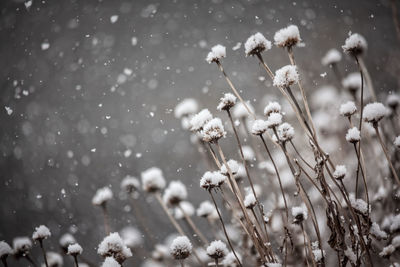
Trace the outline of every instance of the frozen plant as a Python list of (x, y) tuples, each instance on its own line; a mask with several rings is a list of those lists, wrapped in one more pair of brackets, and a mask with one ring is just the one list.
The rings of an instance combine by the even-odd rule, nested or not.
[(279, 87), (285, 88), (290, 86), (299, 81), (299, 74), (297, 70), (297, 67), (292, 65), (288, 65), (281, 68), (276, 71), (274, 80), (273, 81), (273, 85)]
[(285, 47), (290, 48), (298, 44), (301, 40), (299, 30), (297, 26), (295, 25), (291, 25), (287, 27), (282, 29), (281, 29), (275, 33), (274, 38), (274, 42), (276, 46), (281, 47)]
[(262, 34), (258, 32), (258, 33), (255, 34), (250, 36), (245, 43), (245, 52), (246, 56), (253, 56), (259, 54), (263, 52), (271, 49), (271, 42), (265, 38)]
[(121, 264), (128, 258), (132, 256), (131, 250), (128, 248), (121, 238), (118, 233), (114, 232), (115, 233), (111, 233), (103, 239), (103, 241), (99, 244), (97, 252), (98, 254), (105, 258), (108, 257), (112, 257)]
[(341, 61), (342, 57), (341, 53), (336, 49), (330, 49), (325, 55), (322, 59), (321, 61), (323, 65), (327, 65), (327, 66), (331, 65), (336, 64)]
[(192, 251), (192, 245), (189, 239), (185, 236), (177, 236), (173, 241), (170, 247), (170, 252), (174, 259), (179, 260), (183, 260), (187, 258), (188, 258)]
[(150, 193), (156, 192), (162, 190), (166, 185), (166, 184), (162, 171), (157, 167), (151, 167), (141, 173), (142, 185), (143, 190)]
[(364, 37), (357, 33), (353, 33), (355, 34), (351, 34), (345, 41), (345, 43), (342, 47), (344, 52), (347, 53), (357, 56), (363, 53), (367, 50), (367, 43)]
[(206, 58), (206, 61), (210, 64), (214, 62), (218, 63), (222, 58), (226, 57), (226, 47), (219, 44), (217, 45), (212, 47), (211, 51), (208, 54)]

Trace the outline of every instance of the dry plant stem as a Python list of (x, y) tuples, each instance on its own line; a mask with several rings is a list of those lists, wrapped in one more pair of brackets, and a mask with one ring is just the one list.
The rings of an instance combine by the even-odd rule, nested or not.
[[(368, 191), (367, 182), (366, 184), (366, 179), (365, 175), (364, 170), (361, 165), (360, 155), (358, 153), (357, 149), (356, 144), (354, 144), (354, 148), (357, 155), (358, 164), (357, 171), (357, 183), (358, 181), (358, 175), (360, 168), (363, 180), (365, 191), (366, 203), (367, 201), (368, 207), (370, 204)], [(357, 196), (357, 191), (356, 194)]]
[(289, 142), (292, 146), (294, 150), (301, 160), (312, 170), (314, 170), (314, 167), (310, 166), (312, 165), (308, 163), (299, 152), (295, 146), (292, 140), (289, 141)]
[(27, 261), (35, 267), (37, 267), (37, 265), (30, 256), (31, 255), (27, 254), (24, 256), (27, 260)]
[(184, 261), (182, 260), (178, 261), (180, 262), (180, 266), (183, 267), (184, 267)]
[[(156, 192), (155, 195), (156, 198), (159, 203), (168, 217), (170, 221), (180, 235), (185, 236), (185, 234), (184, 232), (178, 223), (173, 217), (170, 213), (166, 205), (163, 201), (161, 196), (159, 192)], [(193, 249), (193, 254), (197, 260), (200, 264), (200, 265), (205, 266), (205, 265), (194, 250)]]
[(221, 168), (221, 164), (211, 145), (211, 143), (208, 143), (208, 145), (210, 153), (212, 156), (219, 170)]
[(148, 225), (145, 221), (145, 220), (143, 219), (147, 217), (143, 216), (141, 211), (138, 205), (136, 205), (135, 200), (133, 196), (133, 194), (131, 194), (131, 197), (133, 202), (132, 204), (135, 217), (135, 219), (137, 219), (139, 223), (141, 228), (143, 229), (146, 234), (147, 237), (149, 237), (151, 244), (154, 245), (155, 243), (155, 241), (152, 234), (149, 230), (147, 226)]
[(77, 256), (75, 255), (74, 257), (73, 255), (75, 267), (79, 267)]
[(238, 257), (233, 246), (226, 230), (226, 228), (219, 210), (214, 197), (210, 189), (209, 191), (210, 195), (213, 201), (215, 208), (217, 211), (220, 221), (222, 225), (225, 236), (230, 247), (236, 259), (240, 266), (242, 266), (241, 262)]
[(400, 180), (392, 163), (387, 149), (386, 146), (383, 141), (377, 124), (378, 123), (374, 124), (373, 125), (373, 126), (376, 132), (376, 134), (379, 140), (381, 146), (383, 150), (389, 165), (393, 175), (395, 178), (396, 182), (400, 185)]
[(305, 231), (302, 222), (300, 226), (302, 231), (303, 237), (303, 242), (304, 246), (305, 258), (307, 266), (309, 267), (310, 265), (309, 266), (308, 255), (309, 255), (308, 251), (307, 247), (308, 248), (306, 237)]
[(106, 235), (109, 235), (110, 233), (110, 228), (109, 219), (106, 203), (105, 203), (101, 205), (103, 214), (104, 224), (105, 231)]
[(209, 243), (205, 236), (204, 236), (198, 228), (190, 217), (182, 207), (179, 203), (178, 206), (178, 207), (181, 211), (184, 216), (185, 219), (188, 223), (192, 229), (199, 237), (205, 246), (206, 245)]
[(218, 259), (215, 259), (215, 266), (218, 267), (219, 266)]
[(361, 69), (365, 76), (366, 82), (367, 83), (370, 90), (370, 92), (374, 102), (378, 101), (377, 100), (377, 99), (374, 87), (372, 81), (371, 77), (365, 64), (364, 60), (360, 57), (358, 59), (360, 66)]
[(396, 0), (391, 0), (391, 6), (393, 21), (396, 30), (396, 34), (399, 42), (400, 42), (400, 23), (398, 17), (398, 12), (396, 4)]
[(4, 266), (4, 267), (8, 267), (8, 266), (7, 262), (6, 257), (2, 257), (1, 259)]
[(256, 119), (256, 117), (254, 113), (250, 110), (248, 106), (242, 98), (227, 75), (224, 70), (223, 66), (222, 66), (221, 62), (218, 61), (216, 62), (220, 70), (223, 74), (227, 82), (236, 96), (241, 102), (244, 106), (249, 114), (255, 119)]
[(43, 245), (43, 241), (41, 238), (39, 241), (40, 247), (42, 251), (43, 256), (45, 264), (46, 267), (49, 267), (46, 255), (46, 253), (45, 249)]

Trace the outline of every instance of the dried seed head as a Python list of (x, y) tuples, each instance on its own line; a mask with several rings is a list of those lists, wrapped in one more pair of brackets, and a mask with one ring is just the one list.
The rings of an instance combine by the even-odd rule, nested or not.
[(104, 261), (101, 266), (102, 267), (121, 267), (121, 265), (112, 257), (106, 257)]
[(204, 201), (200, 203), (199, 207), (196, 211), (197, 216), (206, 218), (212, 214), (216, 211), (214, 205), (210, 202), (208, 201)]
[[(194, 215), (195, 213), (195, 209), (193, 205), (189, 202), (187, 201), (183, 201), (180, 203), (180, 207), (176, 207), (174, 210), (174, 217), (179, 220), (185, 218), (185, 214), (190, 217)], [(182, 211), (183, 209), (184, 213)]]
[(226, 57), (226, 47), (218, 44), (219, 45), (214, 46), (208, 54), (206, 58), (206, 60), (210, 65), (213, 61), (214, 62), (218, 63), (222, 58)]
[(235, 105), (237, 97), (230, 93), (226, 93), (220, 100), (220, 101), (219, 105), (218, 103), (217, 110), (223, 111), (221, 110), (229, 110)]
[(393, 110), (396, 110), (400, 104), (400, 96), (396, 94), (392, 94), (388, 95), (388, 96), (386, 100), (387, 105)]
[(345, 165), (336, 165), (335, 170), (333, 174), (333, 176), (334, 178), (339, 180), (344, 178), (346, 176), (347, 170)]
[(400, 135), (396, 137), (394, 141), (394, 144), (397, 149), (400, 149)]
[(277, 113), (273, 112), (268, 116), (267, 123), (268, 128), (274, 128), (278, 126), (282, 123), (282, 115), (281, 113)]
[(228, 254), (228, 251), (225, 243), (220, 240), (214, 240), (216, 241), (212, 241), (206, 250), (208, 256), (214, 259), (220, 259), (224, 257)]
[(322, 57), (321, 63), (326, 66), (338, 63), (341, 60), (342, 56), (340, 52), (336, 49), (330, 49), (323, 58)]
[(268, 129), (268, 125), (267, 121), (258, 119), (260, 120), (255, 120), (253, 123), (251, 131), (253, 135), (261, 135), (265, 133)]
[(297, 26), (295, 25), (291, 25), (287, 27), (280, 30), (275, 33), (274, 38), (275, 45), (279, 47), (285, 47), (290, 48), (302, 41), (301, 40), (299, 30)]
[(357, 33), (353, 34), (352, 34), (345, 40), (345, 44), (342, 47), (344, 52), (349, 54), (356, 55), (354, 56), (360, 55), (366, 51), (367, 49), (367, 43), (364, 37)]
[[(241, 119), (245, 119), (249, 116), (249, 112), (247, 110), (245, 106), (242, 102), (238, 102), (240, 103), (237, 103), (233, 109), (233, 110), (232, 114), (234, 118)], [(253, 114), (254, 112), (254, 108), (247, 100), (246, 104), (249, 109)]]
[(267, 50), (271, 49), (271, 42), (265, 38), (262, 34), (258, 32), (258, 33), (255, 34), (250, 36), (245, 43), (244, 48), (245, 46), (245, 52), (246, 56), (253, 56), (257, 54), (259, 54)]
[(308, 214), (306, 209), (304, 207), (298, 206), (296, 207), (292, 207), (292, 215), (294, 218), (293, 222), (296, 224), (300, 224), (305, 220), (308, 218)]
[(396, 248), (391, 244), (387, 246), (382, 249), (383, 250), (379, 253), (379, 257), (380, 256), (384, 258), (388, 258), (395, 252)]
[(244, 200), (244, 204), (247, 209), (251, 209), (254, 208), (257, 202), (255, 197), (253, 193), (251, 193), (247, 195), (246, 196)]
[[(229, 168), (232, 173), (232, 175), (234, 175), (238, 172), (239, 166), (238, 162), (235, 160), (231, 159), (227, 161), (227, 164)], [(224, 163), (221, 167), (220, 172), (224, 175), (228, 176), (229, 175), (229, 171), (225, 164)]]
[(217, 118), (214, 118), (206, 123), (203, 128), (201, 132), (203, 141), (208, 142), (216, 142), (221, 138), (225, 137), (226, 135), (221, 119)]
[(76, 241), (74, 237), (69, 233), (66, 233), (62, 235), (59, 240), (59, 243), (62, 249), (66, 252), (68, 251), (68, 247), (71, 243), (72, 244), (76, 243)]
[(13, 246), (14, 254), (18, 257), (28, 254), (32, 247), (32, 243), (30, 239), (27, 237), (17, 237), (13, 239)]
[(146, 170), (141, 173), (142, 186), (144, 191), (151, 193), (161, 190), (166, 186), (166, 183), (162, 172), (160, 168), (154, 167), (153, 167)]
[(4, 259), (8, 257), (8, 256), (13, 254), (13, 251), (9, 244), (4, 241), (0, 241), (0, 259)]
[(192, 98), (186, 98), (176, 105), (174, 112), (175, 117), (179, 119), (183, 117), (185, 117), (194, 114), (198, 111), (198, 104), (196, 100)]
[(188, 258), (192, 251), (192, 245), (189, 239), (185, 236), (178, 236), (173, 240), (171, 245), (170, 248), (170, 252), (174, 259), (178, 260), (182, 260)]
[(271, 113), (275, 112), (273, 113), (281, 113), (281, 105), (277, 102), (269, 102), (269, 103), (264, 109), (264, 114), (267, 118)]
[(295, 83), (299, 82), (299, 75), (297, 69), (297, 67), (292, 65), (288, 65), (279, 69), (275, 72), (275, 76), (273, 81), (273, 85), (278, 87), (282, 87), (283, 88), (288, 87)]
[(182, 182), (178, 181), (171, 181), (168, 187), (165, 189), (163, 197), (164, 202), (172, 206), (177, 205), (182, 201), (186, 199), (187, 197), (187, 192), (186, 187)]
[(279, 139), (281, 142), (285, 142), (289, 141), (293, 139), (295, 133), (294, 129), (290, 124), (285, 122), (285, 123), (280, 124), (277, 130), (278, 135)]
[(120, 263), (124, 262), (127, 258), (132, 256), (131, 250), (127, 247), (120, 236), (117, 232), (113, 232), (115, 233), (110, 233), (107, 237), (106, 236), (100, 244), (99, 244), (97, 252), (98, 254), (104, 257), (112, 257)]
[(202, 177), (200, 181), (200, 187), (205, 188), (203, 189), (209, 190), (213, 189), (213, 188), (221, 186), (225, 181), (226, 180), (226, 176), (220, 173), (222, 172), (218, 171), (212, 171), (214, 172), (207, 171)]
[(361, 138), (360, 133), (360, 132), (357, 127), (353, 127), (349, 129), (348, 130), (346, 134), (346, 140), (351, 143), (355, 143), (359, 142)]
[[(223, 267), (224, 266), (235, 267), (240, 266), (239, 263), (236, 258), (233, 252), (229, 252), (225, 257), (222, 262)], [(242, 259), (241, 255), (236, 252), (236, 254), (240, 261), (242, 260)]]
[(126, 226), (128, 227), (125, 227), (120, 231), (121, 237), (123, 241), (129, 248), (133, 249), (143, 244), (143, 235), (136, 227), (130, 226)]
[(46, 239), (51, 236), (51, 232), (50, 231), (46, 226), (42, 225), (38, 226), (40, 227), (36, 227), (31, 239), (40, 241)]
[(111, 200), (113, 198), (113, 194), (110, 188), (106, 187), (105, 187), (98, 189), (92, 200), (92, 204), (98, 206), (105, 205), (107, 201)]
[(208, 109), (204, 109), (202, 110), (191, 118), (190, 123), (190, 130), (193, 131), (201, 131), (206, 123), (212, 119), (212, 115), (209, 111)]
[(83, 250), (81, 246), (77, 243), (73, 244), (72, 244), (68, 246), (68, 249), (67, 254), (74, 256), (77, 256), (81, 254)]
[(388, 112), (386, 108), (382, 103), (374, 102), (375, 103), (370, 103), (365, 106), (364, 109), (363, 117), (364, 121), (368, 122), (373, 124), (373, 125), (378, 123), (382, 118), (386, 116)]
[(357, 110), (355, 103), (352, 101), (348, 101), (340, 106), (340, 114), (343, 116), (347, 117), (351, 117)]
[(342, 86), (346, 89), (352, 94), (353, 94), (358, 91), (361, 87), (361, 77), (359, 73), (351, 73), (345, 77), (342, 81)]
[(131, 193), (135, 192), (139, 189), (140, 185), (140, 184), (139, 180), (136, 177), (128, 175), (122, 180), (120, 187), (121, 185), (121, 189), (129, 193)]

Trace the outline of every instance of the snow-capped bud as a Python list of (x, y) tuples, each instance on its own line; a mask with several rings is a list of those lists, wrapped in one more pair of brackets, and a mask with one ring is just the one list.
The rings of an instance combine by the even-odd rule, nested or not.
[(190, 121), (190, 130), (193, 131), (200, 131), (206, 123), (212, 119), (212, 115), (209, 111), (208, 109), (203, 109), (198, 113), (193, 116)]
[(105, 237), (98, 247), (97, 253), (103, 257), (113, 257), (120, 264), (124, 262), (127, 258), (132, 256), (131, 250), (126, 246), (122, 239), (117, 232), (113, 232), (115, 233), (111, 233), (106, 237)]
[(345, 137), (347, 141), (351, 143), (355, 143), (359, 142), (361, 138), (360, 133), (360, 132), (357, 127), (353, 127), (349, 129), (348, 130), (346, 134), (346, 137)]
[(297, 26), (295, 25), (291, 25), (287, 27), (280, 30), (275, 33), (274, 38), (274, 42), (276, 46), (281, 47), (287, 47), (289, 48), (297, 44), (302, 41), (301, 40), (299, 30)]
[(229, 110), (235, 105), (236, 101), (236, 96), (230, 93), (225, 93), (223, 97), (221, 98), (219, 103), (217, 107), (217, 110), (221, 110), (219, 111), (225, 110)]
[(271, 113), (281, 113), (281, 105), (277, 102), (269, 102), (269, 103), (264, 109), (264, 114), (267, 118)]
[(245, 46), (245, 52), (246, 56), (253, 56), (257, 54), (259, 54), (270, 49), (271, 49), (271, 42), (264, 37), (264, 35), (259, 32), (255, 34), (250, 36), (245, 43), (244, 48)]
[(285, 122), (286, 123), (282, 123), (277, 129), (277, 131), (279, 138), (279, 139), (281, 142), (285, 142), (289, 141), (293, 139), (295, 133), (294, 129), (290, 124)]
[(187, 192), (186, 187), (182, 182), (178, 181), (171, 181), (168, 187), (165, 189), (163, 197), (164, 202), (172, 206), (177, 205), (182, 201), (187, 198)]
[(63, 266), (63, 257), (58, 253), (50, 251), (46, 253), (46, 256), (48, 264), (49, 267), (54, 267)]
[[(227, 161), (228, 166), (233, 175), (234, 175), (238, 172), (239, 166), (238, 162), (235, 160), (231, 159)], [(224, 175), (228, 176), (229, 174), (228, 168), (227, 168), (225, 164), (224, 163), (221, 167), (220, 172)]]
[(121, 189), (129, 193), (132, 193), (138, 190), (140, 186), (140, 184), (139, 180), (135, 177), (128, 175), (122, 180), (120, 187), (121, 185)]
[(246, 161), (250, 161), (254, 160), (255, 156), (254, 150), (249, 146), (243, 146), (242, 149), (244, 157), (244, 158)]
[(267, 121), (258, 119), (253, 122), (251, 132), (254, 135), (260, 135), (264, 134), (267, 130), (268, 129), (268, 125)]
[(350, 194), (349, 198), (351, 205), (354, 209), (356, 211), (366, 216), (371, 213), (371, 205), (368, 205), (364, 200), (360, 199), (356, 199), (353, 194)]
[(154, 167), (153, 167), (148, 169), (141, 173), (142, 184), (143, 190), (150, 193), (158, 191), (162, 189), (166, 186), (166, 183), (162, 172), (160, 168)]
[(253, 193), (251, 193), (247, 195), (246, 196), (244, 200), (244, 204), (247, 209), (251, 209), (254, 208), (257, 202), (255, 197)]
[(225, 181), (226, 180), (226, 176), (222, 174), (218, 171), (212, 171), (214, 172), (207, 171), (202, 177), (200, 181), (200, 187), (205, 188), (203, 189), (209, 190), (213, 189), (213, 188), (221, 186)]
[[(175, 218), (179, 220), (184, 218), (185, 216), (185, 214), (190, 217), (194, 215), (195, 211), (195, 209), (193, 205), (189, 202), (187, 201), (183, 201), (180, 203), (180, 207), (176, 207), (174, 210), (174, 214)], [(183, 209), (184, 213), (182, 211)]]
[(346, 176), (347, 170), (345, 165), (336, 165), (335, 170), (333, 174), (333, 176), (334, 178), (339, 180), (344, 178)]
[(81, 246), (77, 243), (73, 244), (72, 244), (68, 246), (68, 249), (67, 254), (71, 255), (75, 257), (81, 254), (83, 250)]
[(31, 240), (27, 237), (17, 237), (13, 239), (13, 246), (14, 254), (18, 257), (29, 253), (30, 249), (32, 248), (32, 244)]
[(172, 242), (170, 248), (170, 252), (173, 258), (177, 260), (182, 260), (188, 258), (192, 251), (192, 245), (189, 239), (185, 236), (177, 236)]
[(367, 50), (367, 43), (364, 37), (357, 33), (353, 34), (352, 34), (345, 40), (345, 44), (342, 47), (344, 52), (350, 54), (352, 54), (356, 56), (361, 54)]
[(156, 244), (154, 250), (152, 252), (152, 258), (157, 261), (162, 261), (170, 255), (168, 247), (162, 244)]
[(387, 104), (392, 110), (396, 110), (397, 108), (400, 104), (400, 96), (397, 94), (391, 94), (387, 96), (386, 102)]
[(5, 260), (8, 256), (13, 254), (13, 251), (9, 244), (4, 241), (0, 241), (0, 259)]
[(321, 63), (326, 66), (334, 64), (336, 64), (341, 61), (342, 56), (340, 52), (336, 49), (330, 49), (323, 58), (322, 57)]
[(382, 103), (376, 102), (372, 103), (370, 103), (365, 106), (364, 109), (363, 117), (364, 121), (374, 124), (377, 124), (381, 119), (387, 115), (387, 110), (385, 106)]
[(228, 251), (225, 243), (220, 240), (214, 240), (216, 241), (212, 241), (205, 251), (207, 251), (207, 255), (212, 258), (217, 260), (225, 257), (228, 253)]
[(177, 104), (174, 110), (174, 114), (176, 118), (180, 119), (181, 118), (189, 115), (194, 114), (198, 111), (198, 104), (196, 100), (192, 98), (188, 98), (181, 101), (181, 102)]
[(288, 65), (279, 69), (275, 72), (275, 76), (273, 81), (273, 85), (278, 87), (282, 87), (283, 88), (288, 87), (295, 83), (299, 82), (299, 74), (297, 70), (297, 67), (292, 65)]
[(59, 240), (59, 243), (62, 249), (66, 252), (68, 251), (68, 247), (71, 243), (72, 244), (76, 243), (76, 241), (74, 237), (69, 233), (66, 233), (62, 235)]
[(208, 142), (215, 142), (222, 138), (226, 136), (226, 133), (223, 125), (221, 119), (217, 118), (214, 118), (205, 124), (202, 131), (201, 132), (203, 141)]
[(98, 189), (92, 200), (92, 204), (98, 206), (105, 205), (107, 201), (111, 200), (113, 198), (113, 194), (110, 188), (106, 187), (105, 187)]
[(222, 58), (226, 57), (226, 47), (219, 44), (215, 46), (214, 46), (208, 54), (206, 58), (206, 61), (210, 64), (214, 62), (219, 62)]
[(141, 232), (135, 227), (131, 226), (126, 226), (128, 227), (125, 227), (120, 231), (121, 237), (123, 241), (129, 248), (133, 249), (137, 247), (143, 243), (143, 236)]
[(214, 205), (208, 201), (204, 201), (200, 203), (199, 207), (196, 211), (197, 216), (206, 218), (212, 214), (216, 211)]
[(340, 114), (345, 117), (351, 117), (357, 110), (355, 103), (352, 101), (348, 101), (340, 106)]
[(354, 72), (347, 75), (342, 81), (342, 86), (352, 94), (353, 94), (361, 88), (361, 77), (359, 73)]
[(306, 209), (304, 207), (298, 206), (296, 207), (292, 207), (292, 215), (294, 218), (293, 222), (296, 224), (300, 224), (305, 220), (308, 218), (308, 214)]
[[(234, 118), (241, 119), (245, 119), (249, 116), (249, 112), (247, 110), (245, 106), (242, 102), (238, 102), (240, 103), (237, 103), (233, 109), (233, 110), (232, 114)], [(249, 109), (253, 114), (254, 112), (254, 108), (247, 100), (246, 104)]]
[(46, 239), (51, 236), (51, 232), (50, 231), (46, 226), (42, 225), (38, 226), (40, 227), (36, 227), (34, 232), (32, 236), (33, 241), (34, 240), (41, 241), (45, 239)]
[(268, 116), (267, 123), (268, 128), (274, 128), (278, 126), (282, 123), (282, 117), (281, 113), (277, 113), (273, 112)]

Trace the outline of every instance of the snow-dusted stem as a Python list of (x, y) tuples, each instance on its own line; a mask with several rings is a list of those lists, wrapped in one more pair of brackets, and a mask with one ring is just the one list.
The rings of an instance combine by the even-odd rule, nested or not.
[(103, 216), (104, 222), (104, 226), (106, 235), (110, 234), (110, 230), (109, 217), (107, 207), (105, 202), (101, 207), (102, 207)]
[(188, 223), (192, 229), (199, 237), (204, 245), (207, 245), (209, 243), (205, 236), (204, 236), (198, 228), (190, 217), (182, 207), (179, 203), (178, 206), (180, 210), (184, 216), (185, 219)]
[(377, 123), (373, 125), (380, 143), (385, 155), (392, 173), (395, 178), (396, 182), (400, 185), (400, 180), (392, 163), (387, 149), (386, 146), (383, 141), (378, 127)]
[(43, 245), (43, 240), (41, 239), (40, 238), (39, 242), (42, 252), (45, 264), (46, 267), (49, 267), (46, 255), (46, 253), (45, 249)]
[(78, 260), (76, 255), (73, 256), (74, 259), (75, 267), (79, 267)]
[(210, 194), (213, 201), (214, 205), (219, 217), (220, 221), (222, 225), (225, 236), (230, 247), (239, 265), (242, 266), (241, 262), (238, 257), (232, 244), (228, 234), (226, 230), (226, 228), (223, 220), (217, 205), (214, 197), (211, 191), (209, 191)]

